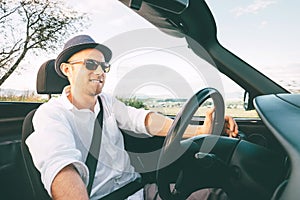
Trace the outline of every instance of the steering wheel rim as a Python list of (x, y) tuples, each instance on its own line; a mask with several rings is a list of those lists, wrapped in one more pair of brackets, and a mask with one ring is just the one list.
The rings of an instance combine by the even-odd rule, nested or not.
[(173, 162), (180, 158), (180, 157), (190, 146), (192, 141), (189, 143), (185, 143), (185, 145), (181, 145), (181, 140), (184, 133), (191, 119), (196, 111), (208, 98), (212, 98), (215, 108), (214, 118), (213, 125), (212, 134), (217, 135), (221, 135), (224, 125), (224, 101), (219, 91), (213, 88), (204, 88), (193, 95), (185, 104), (180, 111), (176, 116), (172, 125), (165, 139), (164, 144), (159, 157), (156, 174), (157, 180), (158, 190), (161, 198), (170, 200), (173, 199), (180, 199), (180, 195), (172, 193), (169, 186), (170, 182), (169, 180), (165, 178), (169, 172), (166, 167)]

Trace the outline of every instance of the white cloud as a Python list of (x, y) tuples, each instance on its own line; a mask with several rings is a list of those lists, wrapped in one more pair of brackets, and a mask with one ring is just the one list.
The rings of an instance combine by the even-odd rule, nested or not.
[(99, 0), (101, 1), (86, 0), (82, 1), (78, 0), (63, 0), (71, 7), (76, 8), (77, 11), (79, 11), (87, 13), (101, 13), (104, 15), (108, 15), (106, 14), (110, 13), (119, 6), (119, 2), (118, 2), (115, 0)]
[(266, 27), (268, 23), (268, 21), (265, 21), (265, 20), (261, 22), (259, 27), (262, 28)]
[(235, 13), (236, 16), (240, 16), (246, 14), (256, 14), (260, 11), (264, 9), (273, 4), (277, 3), (277, 1), (275, 0), (255, 0), (253, 3), (248, 5), (244, 7), (237, 7), (230, 11), (234, 13)]

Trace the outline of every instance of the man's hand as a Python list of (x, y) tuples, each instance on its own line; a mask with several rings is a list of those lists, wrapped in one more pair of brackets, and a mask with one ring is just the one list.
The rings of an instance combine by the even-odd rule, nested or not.
[(213, 113), (215, 112), (215, 108), (213, 108), (209, 109), (206, 113), (206, 115), (202, 128), (201, 126), (201, 131), (202, 133), (200, 134), (210, 134), (212, 133), (213, 121)]
[(225, 116), (225, 120), (224, 129), (225, 133), (230, 137), (237, 137), (238, 135), (238, 126), (235, 120), (230, 116)]
[[(237, 137), (238, 135), (238, 126), (234, 119), (230, 116), (225, 116), (224, 131), (229, 137)], [(207, 133), (211, 134), (213, 125), (213, 113), (215, 112), (215, 108), (211, 108), (213, 109), (209, 109), (206, 113), (206, 117), (201, 131), (203, 132), (201, 133)]]

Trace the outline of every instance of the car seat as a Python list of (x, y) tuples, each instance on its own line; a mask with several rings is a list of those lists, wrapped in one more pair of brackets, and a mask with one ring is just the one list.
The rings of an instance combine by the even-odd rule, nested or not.
[[(34, 199), (39, 200), (46, 200), (51, 199), (44, 187), (44, 186), (41, 180), (41, 176), (39, 171), (35, 167), (33, 163), (31, 155), (25, 141), (30, 134), (34, 131), (32, 123), (32, 119), (36, 109), (28, 113), (24, 120), (22, 128), (22, 140), (21, 145), (22, 153), (27, 173), (31, 187)], [(65, 86), (69, 84), (67, 79), (62, 78), (55, 72), (54, 65), (54, 59), (51, 59), (42, 64), (38, 72), (36, 85), (37, 93), (40, 94), (49, 94), (49, 98), (52, 94), (60, 94)]]

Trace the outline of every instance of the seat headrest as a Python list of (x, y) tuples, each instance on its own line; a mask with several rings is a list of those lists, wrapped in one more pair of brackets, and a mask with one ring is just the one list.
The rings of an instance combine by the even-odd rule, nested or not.
[(64, 87), (69, 84), (68, 80), (61, 77), (56, 73), (54, 65), (55, 64), (55, 60), (53, 59), (51, 59), (42, 64), (38, 72), (37, 77), (37, 83), (36, 87), (38, 95), (39, 94), (61, 94)]

